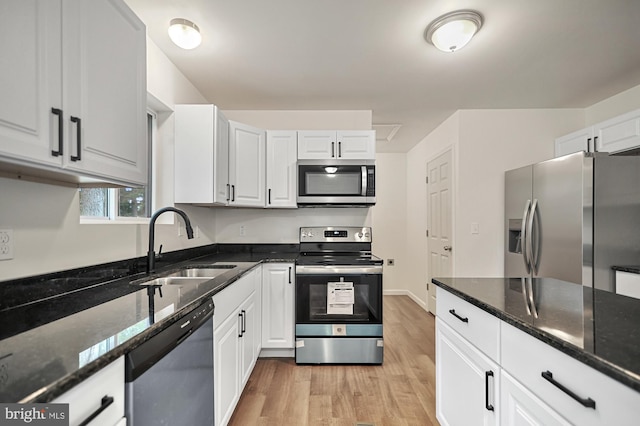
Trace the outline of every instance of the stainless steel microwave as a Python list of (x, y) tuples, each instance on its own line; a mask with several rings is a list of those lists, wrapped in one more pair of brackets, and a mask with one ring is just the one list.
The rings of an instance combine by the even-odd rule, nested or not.
[(375, 204), (375, 160), (333, 160), (299, 160), (297, 164), (298, 172), (298, 181), (297, 204), (301, 206), (325, 206), (329, 205), (344, 206), (369, 206)]

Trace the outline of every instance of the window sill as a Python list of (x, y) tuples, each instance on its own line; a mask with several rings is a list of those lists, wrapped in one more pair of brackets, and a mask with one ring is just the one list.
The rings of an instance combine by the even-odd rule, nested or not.
[(123, 225), (141, 225), (149, 224), (151, 218), (120, 218), (114, 219), (85, 217), (80, 217), (80, 225), (100, 225), (104, 224)]

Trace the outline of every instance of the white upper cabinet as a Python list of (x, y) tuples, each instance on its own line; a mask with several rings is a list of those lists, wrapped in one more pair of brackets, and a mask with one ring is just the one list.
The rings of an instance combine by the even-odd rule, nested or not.
[(583, 129), (571, 133), (555, 140), (555, 157), (557, 157), (581, 151), (592, 152), (598, 152), (617, 153), (640, 148), (640, 110), (635, 110)]
[(581, 151), (589, 152), (593, 152), (593, 130), (591, 127), (579, 130), (558, 138), (555, 141), (555, 157), (559, 157)]
[[(64, 175), (60, 180), (83, 181), (102, 181), (128, 185), (145, 185), (147, 180), (146, 93), (146, 43), (145, 26), (122, 0), (97, 0), (93, 1), (69, 0), (27, 0), (3, 2), (0, 8), (1, 39), (0, 46), (2, 75), (0, 83), (3, 93), (9, 93), (0, 100), (0, 156), (4, 162), (18, 165), (20, 172), (44, 170)], [(15, 34), (20, 34), (20, 40), (15, 40)]]
[[(0, 94), (0, 157), (26, 161), (33, 163), (62, 167), (62, 157), (51, 152), (59, 150), (58, 118), (63, 116), (53, 114), (52, 108), (62, 109), (62, 92), (61, 1), (16, 0), (0, 2)], [(15, 37), (20, 34), (19, 40)]]
[(369, 130), (356, 130), (352, 131), (298, 131), (298, 159), (375, 159), (375, 131)]
[(227, 205), (230, 199), (229, 172), (229, 122), (215, 105), (175, 105), (175, 203), (190, 203), (208, 205)]
[(264, 207), (266, 200), (266, 177), (265, 170), (266, 148), (265, 138), (267, 134), (264, 130), (229, 120), (229, 180), (231, 196), (229, 204), (233, 206), (254, 207)]
[(267, 194), (266, 207), (271, 208), (296, 208), (297, 166), (296, 168), (297, 156), (297, 131), (267, 131), (266, 160), (266, 186)]
[(595, 143), (596, 151), (613, 153), (625, 151), (636, 148), (640, 148), (640, 110), (636, 110), (630, 112), (603, 122), (593, 126), (594, 130)]

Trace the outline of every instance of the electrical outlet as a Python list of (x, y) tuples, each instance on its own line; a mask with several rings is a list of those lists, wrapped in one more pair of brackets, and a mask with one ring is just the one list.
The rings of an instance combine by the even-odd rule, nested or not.
[(473, 222), (475, 223), (471, 223), (471, 234), (479, 234), (479, 223)]
[(9, 229), (0, 229), (0, 260), (8, 260), (13, 259), (13, 230)]
[(181, 222), (178, 222), (178, 230), (177, 234), (179, 238), (180, 237), (184, 234)]
[(239, 228), (239, 235), (242, 236), (246, 236), (246, 229), (244, 225), (241, 225)]
[(199, 226), (197, 225), (195, 225), (194, 230), (194, 237), (195, 239), (200, 238), (200, 233)]

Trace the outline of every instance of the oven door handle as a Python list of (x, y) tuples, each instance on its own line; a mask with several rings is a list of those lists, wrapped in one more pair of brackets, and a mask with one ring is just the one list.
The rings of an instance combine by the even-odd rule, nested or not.
[(296, 265), (296, 275), (325, 274), (325, 275), (334, 274), (382, 274), (384, 268), (380, 265), (369, 265), (365, 266), (347, 265), (332, 265), (318, 266)]

